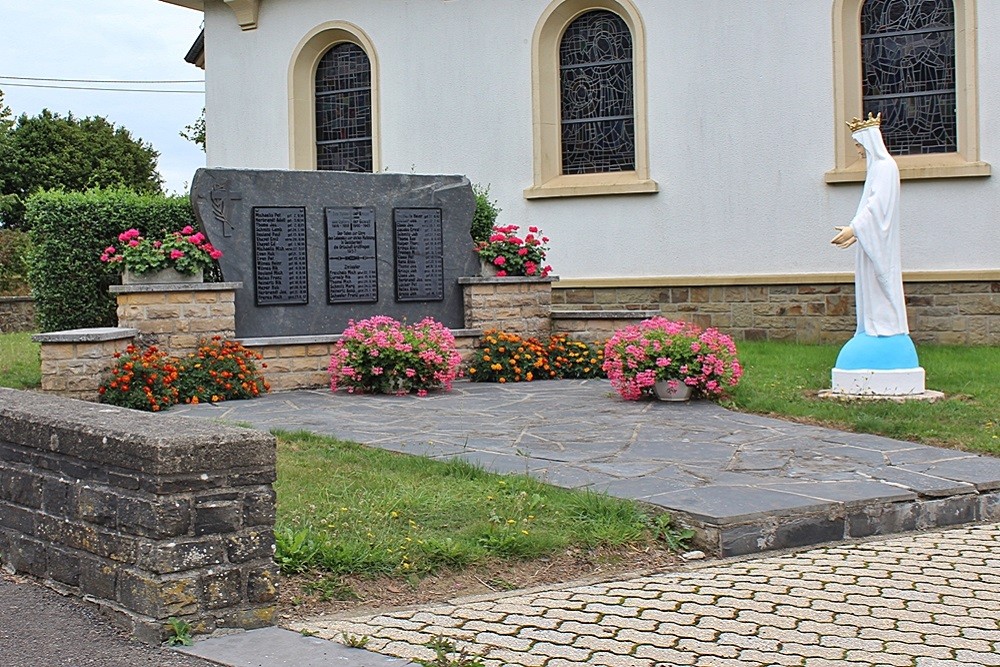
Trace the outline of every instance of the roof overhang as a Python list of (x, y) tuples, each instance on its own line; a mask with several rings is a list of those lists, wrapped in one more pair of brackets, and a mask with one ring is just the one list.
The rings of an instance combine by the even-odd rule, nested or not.
[[(222, 0), (235, 14), (238, 22), (242, 30), (256, 30), (259, 10), (260, 0)], [(162, 0), (160, 1), (200, 11), (204, 11), (204, 0)]]

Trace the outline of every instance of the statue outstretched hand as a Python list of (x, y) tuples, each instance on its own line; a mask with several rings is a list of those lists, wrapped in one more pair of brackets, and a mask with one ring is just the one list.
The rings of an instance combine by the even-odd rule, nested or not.
[(831, 241), (831, 243), (842, 249), (848, 248), (855, 243), (857, 239), (851, 226), (843, 226), (839, 227), (833, 227), (839, 232)]

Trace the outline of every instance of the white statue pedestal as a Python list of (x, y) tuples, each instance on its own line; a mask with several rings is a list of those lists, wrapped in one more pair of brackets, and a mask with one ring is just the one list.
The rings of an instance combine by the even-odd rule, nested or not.
[(836, 368), (832, 369), (832, 393), (855, 395), (898, 396), (921, 394), (925, 392), (925, 370), (921, 367), (907, 369), (879, 370), (845, 370)]

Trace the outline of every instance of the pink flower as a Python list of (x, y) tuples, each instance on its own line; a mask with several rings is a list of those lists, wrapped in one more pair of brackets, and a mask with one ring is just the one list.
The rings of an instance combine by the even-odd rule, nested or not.
[(104, 254), (108, 255), (112, 255), (116, 253), (116, 249), (112, 246), (109, 246), (104, 250)]
[(172, 249), (170, 253), (170, 260), (177, 260), (185, 256), (182, 251), (176, 249)]
[(537, 233), (539, 232), (539, 228), (535, 226), (529, 226), (528, 230), (532, 233)]
[(205, 236), (200, 232), (187, 237), (188, 241), (196, 245), (200, 244), (205, 241)]
[(181, 234), (185, 235), (189, 235), (195, 232), (192, 226), (188, 225), (189, 226), (185, 226), (181, 231)]
[(497, 277), (505, 277), (507, 276), (507, 272), (504, 270), (500, 270), (498, 271), (497, 272)]
[(503, 266), (506, 262), (506, 258), (501, 255), (494, 258), (493, 263), (494, 265), (499, 266)]
[(220, 251), (216, 249), (212, 249), (209, 253), (211, 259), (216, 260), (220, 259), (221, 258), (223, 253)]
[(517, 254), (520, 256), (524, 256), (528, 254), (528, 250), (526, 247), (522, 247), (518, 249)]

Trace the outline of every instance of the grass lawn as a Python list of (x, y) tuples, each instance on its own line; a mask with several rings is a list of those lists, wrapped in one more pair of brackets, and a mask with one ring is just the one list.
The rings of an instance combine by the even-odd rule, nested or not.
[(737, 344), (747, 372), (731, 398), (731, 407), (742, 411), (807, 421), (853, 431), (878, 434), (889, 437), (990, 454), (1000, 455), (1000, 347), (962, 347), (927, 345), (917, 345), (921, 366), (926, 370), (926, 388), (944, 392), (947, 399), (934, 403), (851, 400), (844, 402), (818, 399), (815, 392), (831, 387), (831, 372), (840, 345), (809, 345), (763, 342), (742, 342)]
[(31, 340), (32, 333), (5, 333), (0, 335), (0, 386), (9, 388), (22, 389), (35, 388), (39, 386), (41, 378), (39, 353), (40, 345)]

